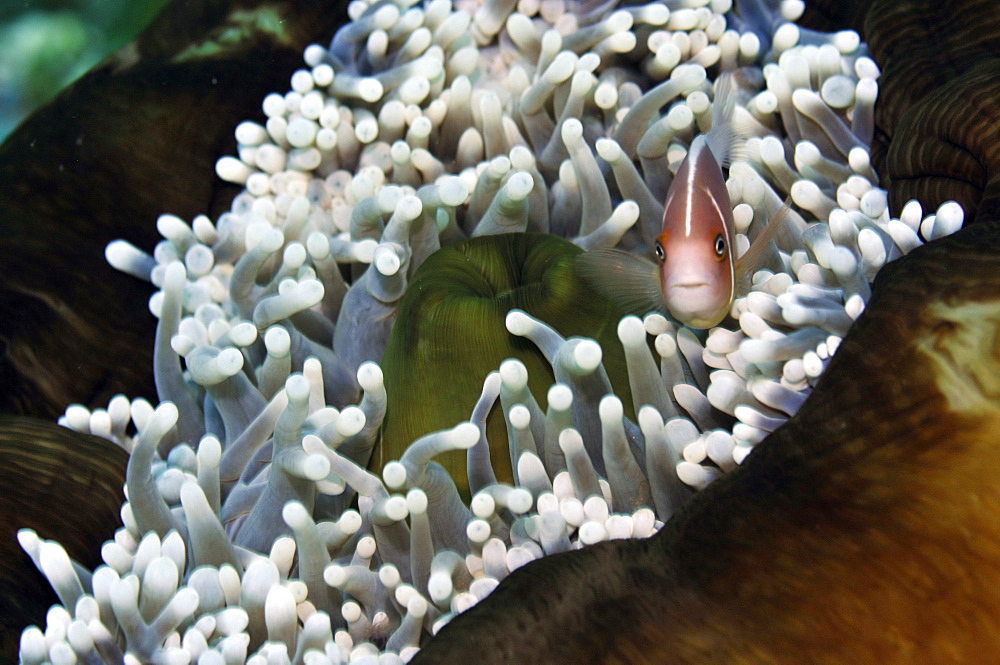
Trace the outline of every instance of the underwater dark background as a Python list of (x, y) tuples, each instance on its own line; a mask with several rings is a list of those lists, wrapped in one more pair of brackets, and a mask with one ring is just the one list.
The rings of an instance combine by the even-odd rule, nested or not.
[(169, 0), (11, 0), (0, 5), (0, 142), (32, 111), (51, 100), (59, 91), (85, 73), (103, 58), (133, 40)]

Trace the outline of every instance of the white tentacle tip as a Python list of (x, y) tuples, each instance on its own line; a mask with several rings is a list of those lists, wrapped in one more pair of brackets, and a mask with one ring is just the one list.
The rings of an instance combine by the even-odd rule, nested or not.
[(550, 407), (558, 411), (564, 411), (570, 408), (572, 404), (573, 396), (572, 389), (564, 383), (557, 383), (550, 388), (547, 395), (547, 399)]
[(242, 354), (238, 349), (232, 347), (228, 347), (220, 352), (214, 361), (217, 368), (224, 376), (229, 377), (236, 375), (243, 368), (244, 358)]
[(678, 477), (686, 484), (699, 490), (703, 489), (715, 480), (721, 476), (721, 471), (713, 467), (709, 467), (687, 461), (683, 461), (677, 464), (676, 470)]
[(385, 500), (383, 504), (383, 510), (385, 515), (390, 519), (398, 522), (404, 520), (409, 515), (407, 501), (405, 497), (398, 495), (394, 495)]
[(638, 204), (630, 198), (621, 202), (614, 210), (611, 218), (614, 225), (619, 228), (626, 229), (631, 228), (639, 219), (640, 210)]
[(282, 509), (282, 517), (286, 524), (294, 530), (307, 527), (312, 520), (304, 505), (300, 502), (296, 501), (287, 501)]
[(407, 474), (405, 466), (397, 461), (391, 461), (385, 465), (382, 472), (383, 478), (388, 488), (393, 489), (398, 489), (404, 486), (406, 482)]
[(521, 171), (512, 174), (505, 185), (506, 190), (511, 198), (516, 201), (524, 200), (533, 189), (534, 182), (530, 174), (526, 172)]
[(439, 184), (439, 196), (444, 204), (450, 206), (457, 206), (465, 202), (470, 193), (468, 185), (460, 177), (454, 176), (448, 176), (440, 179)]
[(286, 380), (285, 388), (288, 398), (292, 401), (303, 401), (309, 398), (310, 390), (310, 385), (308, 380), (302, 374), (294, 374)]
[(464, 422), (453, 428), (450, 433), (454, 444), (461, 449), (467, 449), (472, 447), (479, 441), (480, 433), (479, 428), (474, 424), (470, 422)]
[(374, 253), (373, 262), (378, 272), (385, 276), (391, 276), (399, 272), (402, 262), (399, 255), (400, 253), (392, 245), (395, 243), (383, 243), (378, 246)]
[(407, 607), (407, 614), (411, 615), (415, 618), (422, 618), (427, 613), (428, 607), (427, 601), (421, 596), (415, 595), (408, 600)]
[(348, 406), (341, 411), (337, 421), (337, 432), (342, 436), (349, 437), (359, 433), (365, 427), (367, 420), (363, 410), (356, 406)]
[(167, 401), (163, 401), (154, 409), (154, 416), (162, 418), (166, 421), (171, 423), (170, 427), (176, 422), (179, 416), (179, 412), (177, 407), (173, 402)]
[(428, 505), (428, 499), (426, 494), (421, 488), (413, 488), (407, 493), (406, 498), (407, 510), (411, 515), (415, 513), (421, 514), (426, 512)]
[(360, 386), (365, 390), (369, 391), (380, 388), (383, 384), (384, 379), (382, 370), (378, 364), (372, 361), (369, 361), (362, 364), (357, 371), (357, 378)]
[(642, 320), (635, 316), (627, 316), (622, 318), (619, 322), (617, 330), (617, 334), (622, 344), (628, 347), (633, 347), (644, 343), (646, 334)]
[(318, 481), (325, 479), (330, 474), (330, 461), (326, 456), (319, 454), (314, 455), (310, 455), (306, 462), (303, 475), (307, 480)]
[(191, 614), (197, 609), (199, 602), (199, 595), (195, 589), (188, 587), (183, 587), (175, 594), (171, 604), (174, 611), (174, 616), (181, 618)]
[(528, 490), (521, 488), (515, 488), (510, 492), (506, 498), (508, 508), (515, 514), (523, 514), (528, 512), (531, 508), (533, 502), (533, 498), (531, 494)]
[(703, 66), (696, 64), (686, 64), (675, 67), (671, 72), (670, 79), (677, 81), (686, 87), (700, 85), (707, 77), (707, 72)]
[(200, 502), (205, 500), (204, 493), (196, 481), (191, 480), (184, 483), (180, 489), (180, 498), (182, 506), (187, 510), (191, 507), (192, 502)]
[(510, 409), (508, 416), (513, 427), (517, 430), (524, 430), (529, 427), (531, 418), (530, 412), (524, 405), (518, 404)]
[(581, 140), (583, 131), (582, 123), (577, 118), (569, 118), (564, 121), (561, 132), (562, 139), (568, 148), (572, 148)]
[(639, 425), (644, 434), (649, 433), (658, 433), (663, 430), (664, 425), (662, 417), (655, 407), (648, 405), (644, 405), (640, 410), (638, 414)]
[(167, 265), (165, 272), (163, 286), (164, 290), (173, 290), (181, 288), (186, 280), (187, 274), (183, 261), (174, 261)]
[(506, 327), (510, 333), (519, 336), (528, 336), (534, 327), (534, 321), (531, 317), (521, 310), (516, 309), (508, 312), (505, 322)]
[(323, 576), (325, 582), (331, 587), (338, 588), (346, 582), (347, 576), (344, 566), (332, 563), (324, 569)]
[(341, 516), (337, 522), (341, 529), (345, 533), (352, 534), (357, 532), (363, 524), (363, 520), (359, 512), (355, 510), (346, 510)]
[(283, 357), (289, 353), (291, 343), (291, 339), (287, 329), (280, 325), (273, 325), (267, 329), (264, 338), (264, 343), (267, 350), (270, 354), (276, 357)]
[(623, 156), (623, 152), (620, 146), (615, 140), (607, 138), (601, 138), (596, 141), (595, 146), (599, 156), (609, 163), (615, 163)]
[(35, 531), (31, 529), (24, 528), (17, 531), (17, 536), (18, 542), (24, 551), (30, 555), (38, 551), (39, 547), (40, 539)]
[(602, 422), (606, 422), (611, 423), (620, 420), (624, 414), (622, 402), (616, 395), (608, 394), (603, 397), (599, 404), (599, 416)]
[(324, 441), (314, 434), (305, 434), (302, 439), (302, 448), (309, 454), (320, 454), (327, 449)]
[(503, 384), (513, 390), (522, 390), (527, 384), (528, 377), (527, 370), (523, 363), (517, 359), (507, 359), (501, 363), (499, 370), (499, 374)]
[(470, 504), (470, 508), (474, 516), (482, 519), (487, 520), (493, 515), (496, 510), (496, 503), (493, 497), (486, 491), (482, 491), (474, 495)]
[(568, 453), (568, 451), (583, 447), (583, 440), (579, 432), (573, 428), (565, 428), (560, 433), (558, 437), (558, 444), (564, 453)]
[(602, 350), (600, 346), (596, 341), (588, 339), (583, 339), (578, 343), (573, 351), (573, 357), (578, 366), (585, 371), (595, 371), (602, 361)]

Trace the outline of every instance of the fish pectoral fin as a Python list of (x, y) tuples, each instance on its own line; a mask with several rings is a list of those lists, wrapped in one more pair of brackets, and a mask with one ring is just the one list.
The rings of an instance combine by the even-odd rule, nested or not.
[(781, 207), (771, 218), (758, 237), (751, 243), (749, 248), (737, 261), (735, 266), (736, 278), (736, 294), (741, 297), (751, 290), (753, 274), (762, 267), (771, 256), (772, 244), (781, 230), (791, 211), (790, 197), (785, 199)]
[(615, 249), (597, 249), (585, 252), (577, 256), (575, 265), (577, 273), (594, 291), (608, 299), (628, 313), (641, 316), (653, 311), (665, 313), (667, 309), (659, 278), (659, 267), (651, 261), (623, 250)]

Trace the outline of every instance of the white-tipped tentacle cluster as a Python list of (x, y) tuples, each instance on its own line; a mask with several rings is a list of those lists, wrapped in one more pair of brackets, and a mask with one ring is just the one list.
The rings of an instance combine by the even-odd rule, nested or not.
[[(928, 217), (914, 201), (892, 218), (868, 157), (879, 72), (854, 33), (820, 34), (795, 27), (803, 3), (788, 0), (772, 15), (760, 3), (737, 18), (729, 0), (654, 3), (624, 8), (601, 2), (576, 10), (567, 2), (430, 0), (424, 4), (356, 1), (329, 48), (310, 46), (288, 92), (265, 97), (262, 118), (236, 127), (237, 154), (217, 161), (218, 176), (246, 187), (220, 219), (162, 217), (156, 222), (164, 239), (150, 255), (120, 240), (106, 249), (111, 264), (160, 287), (149, 306), (159, 320), (154, 357), (159, 406), (118, 396), (105, 409), (67, 408), (62, 424), (111, 439), (131, 453), (122, 527), (101, 551), (105, 564), (91, 574), (70, 561), (61, 547), (23, 530), (20, 543), (51, 581), (63, 605), (50, 610), (46, 628), (24, 630), (21, 662), (388, 663), (408, 661), (424, 636), (486, 596), (506, 575), (536, 558), (609, 539), (648, 537), (695, 491), (736, 468), (757, 443), (797, 411), (871, 293), (869, 284), (884, 263), (962, 226), (962, 209), (948, 203)], [(387, 407), (379, 361), (409, 276), (438, 247), (472, 236), (529, 230), (561, 234), (586, 249), (616, 245), (646, 253), (660, 226), (663, 196), (693, 137), (711, 127), (712, 85), (706, 73), (738, 70), (741, 92), (737, 123), (750, 138), (736, 150), (727, 180), (742, 253), (788, 196), (795, 203), (770, 265), (732, 305), (732, 324), (697, 334), (654, 313), (623, 319), (618, 328), (636, 409), (628, 413), (611, 390), (596, 341), (560, 338), (547, 324), (515, 310), (506, 318), (509, 332), (535, 342), (556, 373), (543, 410), (528, 388), (525, 365), (509, 359), (488, 376), (468, 422), (421, 438), (379, 478), (365, 470)], [(498, 399), (506, 421), (515, 486), (497, 483), (486, 438), (485, 417)], [(466, 505), (434, 456), (448, 450), (467, 450), (471, 505)]]

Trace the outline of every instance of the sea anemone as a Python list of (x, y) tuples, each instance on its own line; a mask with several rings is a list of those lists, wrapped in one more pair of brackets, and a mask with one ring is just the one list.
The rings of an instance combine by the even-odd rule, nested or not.
[[(160, 216), (156, 226), (164, 238), (151, 255), (123, 241), (110, 244), (106, 257), (117, 268), (158, 286), (149, 308), (159, 320), (153, 358), (160, 405), (118, 396), (105, 409), (67, 408), (63, 425), (113, 440), (130, 453), (122, 527), (101, 552), (105, 564), (91, 573), (74, 565), (58, 545), (23, 530), (20, 543), (52, 582), (63, 604), (49, 612), (46, 629), (26, 628), (20, 645), (22, 662), (244, 662), (397, 662), (412, 657), (424, 637), (486, 596), (510, 572), (544, 556), (611, 539), (649, 537), (693, 494), (738, 467), (759, 442), (797, 412), (871, 295), (869, 284), (885, 263), (962, 227), (962, 208), (946, 203), (929, 216), (913, 201), (892, 218), (868, 156), (879, 70), (852, 31), (828, 35), (798, 29), (799, 3), (734, 17), (728, 0), (631, 6), (532, 1), (469, 3), (433, 0), (423, 5), (355, 2), (329, 47), (310, 45), (287, 93), (266, 96), (263, 122), (245, 121), (235, 129), (239, 154), (218, 160), (217, 175), (246, 188), (220, 218)], [(564, 254), (614, 245), (645, 255), (660, 221), (662, 198), (693, 136), (711, 124), (714, 75), (735, 71), (743, 101), (739, 120), (747, 135), (727, 179), (743, 252), (789, 195), (795, 207), (774, 253), (772, 269), (758, 273), (723, 325), (700, 334), (654, 313), (619, 318), (603, 299), (572, 307), (577, 318), (591, 305), (601, 316), (583, 329), (559, 311), (584, 287), (566, 267), (543, 294), (556, 303), (538, 308), (500, 297), (504, 311), (441, 314), (425, 302), (455, 305), (445, 289), (529, 270), (512, 258), (561, 243)], [(466, 483), (433, 458), (465, 450)], [(434, 406), (449, 382), (461, 388), (457, 412)], [(498, 399), (506, 432), (487, 423)], [(471, 270), (469, 256), (485, 246), (494, 252)], [(421, 409), (435, 410), (434, 418), (401, 427)], [(511, 334), (524, 356), (500, 350)], [(451, 260), (446, 278), (427, 276)], [(433, 362), (419, 347), (430, 339)]]

